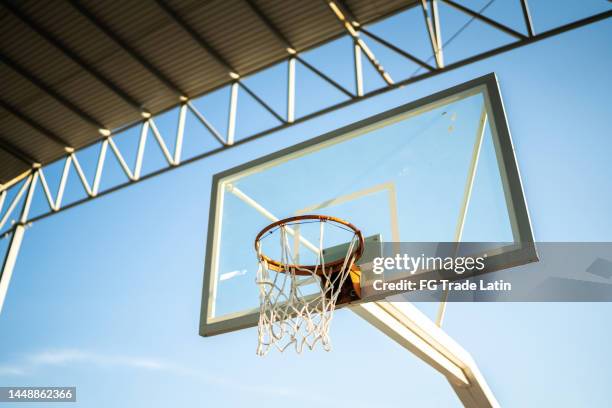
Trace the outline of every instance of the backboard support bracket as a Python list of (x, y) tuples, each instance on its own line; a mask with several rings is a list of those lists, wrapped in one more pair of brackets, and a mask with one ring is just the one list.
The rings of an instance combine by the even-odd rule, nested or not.
[(417, 308), (409, 302), (378, 301), (378, 302), (363, 303), (349, 306), (352, 311), (446, 377), (458, 397), (465, 407), (476, 408), (499, 407), (499, 404), (470, 354), (457, 343)]

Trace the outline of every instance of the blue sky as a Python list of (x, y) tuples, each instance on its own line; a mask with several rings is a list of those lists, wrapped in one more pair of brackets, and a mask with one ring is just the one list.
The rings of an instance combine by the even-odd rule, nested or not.
[[(255, 355), (255, 329), (205, 339), (197, 336), (211, 177), (219, 171), (481, 75), (495, 71), (499, 79), (536, 238), (541, 241), (612, 241), (612, 168), (609, 163), (612, 146), (610, 131), (612, 78), (611, 23), (605, 21), (390, 92), (163, 175), (41, 221), (28, 229), (0, 321), (0, 385), (75, 385), (80, 407), (130, 406), (313, 406), (455, 406), (459, 403), (450, 387), (439, 374), (347, 310), (337, 312), (332, 327), (333, 352), (314, 351), (301, 355), (272, 353), (263, 359)], [(528, 407), (609, 406), (612, 352), (609, 346), (611, 304), (480, 303), (449, 305), (444, 329), (472, 354), (502, 405)], [(532, 0), (537, 29), (580, 16), (577, 3), (566, 1), (551, 18), (543, 14), (551, 2)], [(448, 57), (474, 46), (479, 31), (467, 31), (449, 47)], [(199, 103), (223, 129), (222, 110), (214, 108), (224, 97), (221, 93)], [(250, 128), (239, 129), (239, 136), (265, 126), (267, 118), (246, 107)], [(324, 51), (307, 57), (334, 73), (347, 72), (340, 64), (332, 66)], [(270, 99), (285, 94), (271, 75), (260, 83)], [(303, 96), (332, 98), (332, 92), (310, 86)], [(374, 29), (390, 31), (402, 43), (394, 22)], [(588, 11), (602, 10), (608, 2), (592, 0)], [(82, 157), (86, 172), (93, 167), (93, 153)], [(109, 167), (111, 180), (121, 178), (117, 165)], [(70, 184), (67, 199), (79, 196), (75, 184)], [(153, 170), (161, 161), (145, 162), (145, 170)], [(170, 129), (170, 120), (161, 119), (160, 130)], [(186, 151), (199, 142), (195, 137), (186, 142)], [(38, 197), (33, 211), (42, 211), (42, 200)], [(491, 11), (491, 16), (504, 15), (504, 7)], [(116, 141), (131, 150), (128, 138)], [(297, 112), (311, 110), (308, 100)], [(461, 23), (442, 11), (457, 28)], [(387, 68), (410, 69), (391, 62)], [(471, 1), (473, 9), (485, 2)], [(427, 58), (429, 51), (415, 49)]]

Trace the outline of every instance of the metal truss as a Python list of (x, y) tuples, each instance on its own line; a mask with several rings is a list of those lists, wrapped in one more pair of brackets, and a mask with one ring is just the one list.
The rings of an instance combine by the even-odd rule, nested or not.
[[(93, 179), (88, 179), (81, 166), (75, 149), (69, 146), (60, 135), (43, 133), (65, 147), (66, 153), (58, 189), (52, 192), (45, 176), (46, 166), (42, 166), (33, 158), (0, 140), (0, 148), (32, 166), (30, 170), (5, 185), (0, 185), (0, 237), (11, 238), (0, 272), (0, 312), (26, 225), (99, 197), (179, 167), (223, 152), (234, 147), (245, 144), (293, 125), (389, 91), (565, 32), (612, 17), (610, 10), (538, 33), (534, 29), (527, 0), (517, 0), (520, 4), (524, 20), (525, 34), (483, 15), (483, 9), (475, 11), (452, 0), (422, 0), (420, 4), (432, 52), (430, 60), (424, 61), (372, 32), (357, 21), (350, 9), (341, 0), (325, 1), (330, 11), (344, 28), (347, 36), (353, 43), (353, 61), (354, 89), (348, 89), (305, 60), (287, 38), (257, 7), (253, 1), (245, 0), (255, 14), (267, 27), (287, 53), (285, 63), (287, 67), (285, 112), (278, 113), (245, 83), (242, 76), (162, 0), (156, 0), (160, 8), (227, 71), (230, 78), (227, 132), (221, 134), (210, 121), (180, 89), (160, 74), (162, 82), (180, 95), (173, 152), (166, 143), (168, 135), (161, 134), (152, 115), (128, 94), (122, 96), (134, 107), (141, 110), (142, 120), (132, 125), (141, 127), (134, 167), (129, 167), (124, 155), (114, 141), (126, 128), (112, 132), (79, 110), (91, 122), (100, 128), (103, 139), (95, 143), (99, 146), (96, 170)], [(447, 64), (444, 60), (444, 48), (448, 43), (443, 41), (441, 26), (445, 23), (439, 18), (438, 3), (444, 3), (470, 17), (468, 24), (476, 20), (516, 39), (512, 42)], [(298, 64), (344, 95), (346, 99), (331, 106), (324, 106), (311, 113), (296, 118), (296, 68)], [(236, 141), (235, 133), (238, 120), (238, 90), (243, 91), (278, 121), (276, 125)], [(189, 111), (209, 132), (217, 147), (186, 159), (183, 150), (186, 116)], [(367, 44), (375, 42), (419, 66), (420, 70), (406, 79), (394, 80)], [(100, 191), (108, 154), (114, 155), (127, 178), (125, 182)], [(152, 137), (165, 158), (165, 166), (159, 170), (142, 174), (146, 142)], [(87, 197), (71, 202), (63, 202), (64, 191), (71, 173), (75, 173)], [(364, 92), (364, 79), (362, 62), (370, 63), (385, 83), (382, 87), (368, 92)], [(48, 212), (30, 218), (30, 206), (37, 189), (42, 190), (49, 206)], [(76, 1), (71, 2), (86, 18), (89, 12)], [(5, 109), (19, 117), (20, 113), (0, 100)], [(112, 38), (130, 53), (131, 49), (118, 38)], [(154, 68), (140, 56), (136, 60), (147, 67)], [(55, 46), (62, 50), (66, 46), (56, 41)], [(99, 27), (105, 33), (106, 27)], [(76, 60), (84, 66), (85, 62)]]

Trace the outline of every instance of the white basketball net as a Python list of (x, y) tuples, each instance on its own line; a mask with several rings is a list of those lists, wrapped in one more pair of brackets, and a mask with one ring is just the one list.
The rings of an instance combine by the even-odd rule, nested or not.
[[(288, 235), (294, 235), (295, 231), (285, 224), (277, 229), (280, 233), (281, 257), (278, 261), (285, 267), (282, 273), (270, 268), (267, 261), (263, 259), (260, 241), (256, 245), (259, 267), (256, 281), (260, 291), (260, 314), (258, 328), (258, 341), (257, 354), (264, 357), (273, 346), (282, 352), (293, 345), (297, 353), (301, 353), (306, 345), (311, 351), (319, 342), (327, 352), (331, 349), (329, 330), (339, 293), (355, 261), (354, 249), (358, 241), (356, 233), (351, 240), (341, 269), (334, 273), (325, 264), (323, 253), (323, 241), (325, 221), (320, 221), (319, 244), (315, 271), (290, 266), (299, 263), (292, 251)], [(318, 293), (304, 295), (301, 290), (307, 283), (309, 288), (318, 285)], [(307, 272), (309, 276), (297, 275), (298, 271)]]

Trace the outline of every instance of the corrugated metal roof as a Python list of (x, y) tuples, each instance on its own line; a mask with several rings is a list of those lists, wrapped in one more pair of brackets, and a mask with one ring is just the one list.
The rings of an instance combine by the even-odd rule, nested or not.
[[(244, 0), (163, 0), (144, 2), (139, 0), (47, 2), (27, 0), (10, 2), (0, 7), (0, 164), (0, 183), (5, 183), (29, 168), (31, 159), (45, 164), (63, 157), (65, 144), (78, 149), (100, 139), (99, 126), (114, 129), (139, 120), (141, 107), (156, 113), (178, 104), (180, 91), (192, 98), (231, 82), (226, 64), (243, 76), (257, 71), (287, 57), (285, 48), (274, 34)], [(252, 2), (299, 52), (341, 36), (345, 32), (326, 4), (318, 0), (257, 0)], [(346, 0), (346, 4), (363, 25), (414, 5), (417, 0)], [(164, 9), (164, 5), (178, 16), (218, 53), (217, 58), (204, 48)]]

